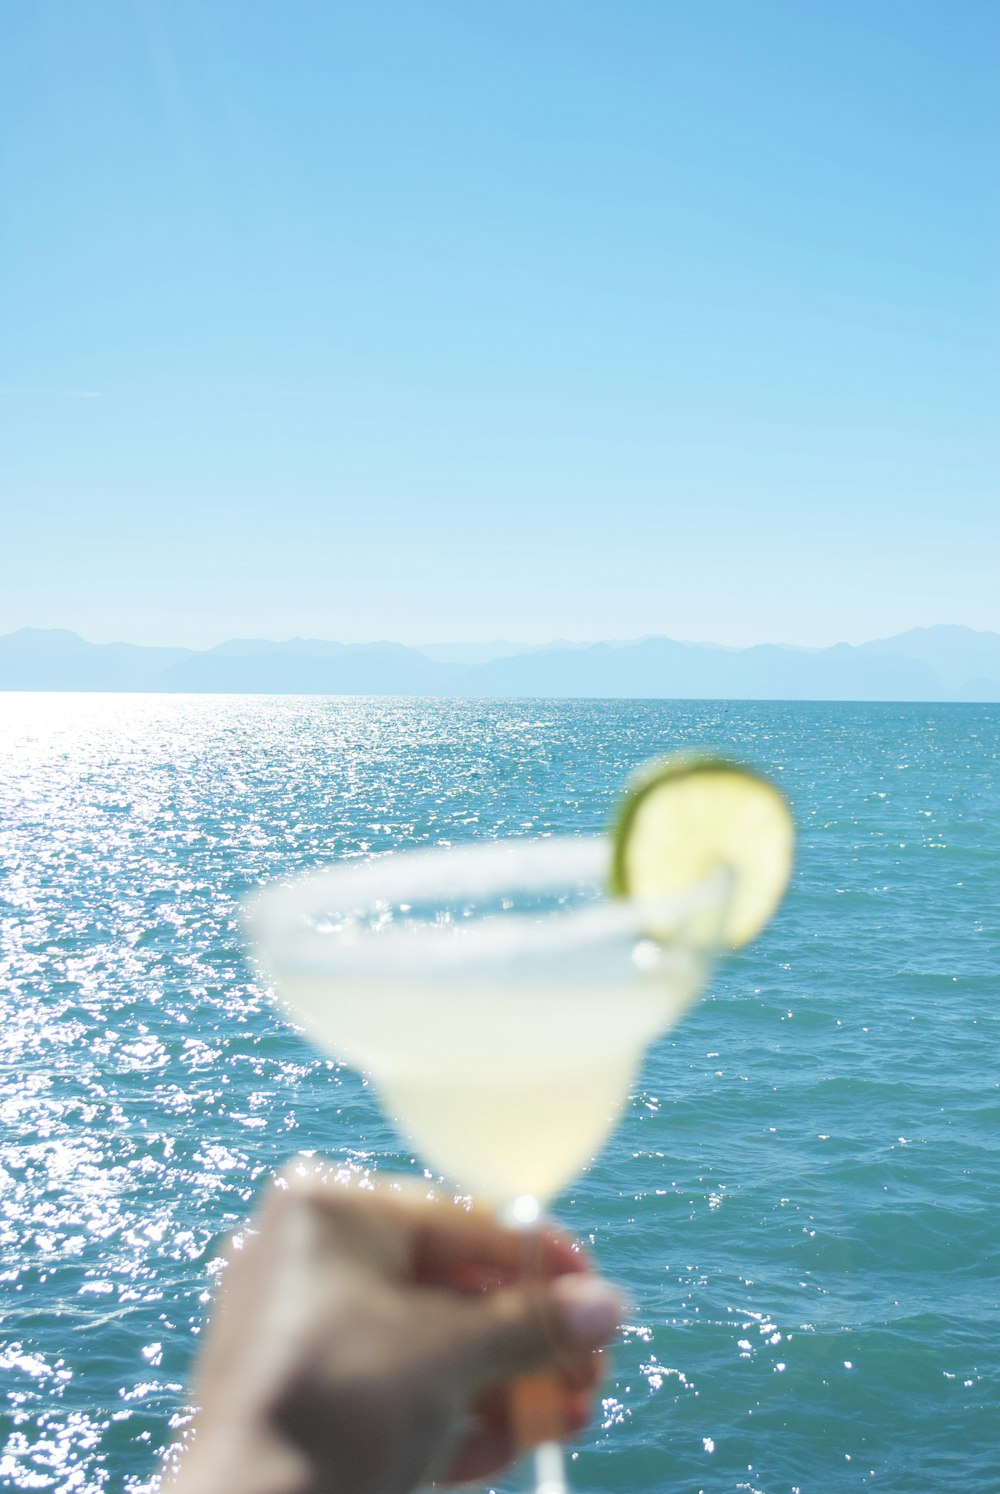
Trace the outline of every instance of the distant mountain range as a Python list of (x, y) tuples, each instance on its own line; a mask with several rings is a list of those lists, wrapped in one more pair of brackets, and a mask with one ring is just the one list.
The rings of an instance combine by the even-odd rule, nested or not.
[(651, 637), (629, 642), (522, 644), (499, 641), (487, 644), (406, 646), (388, 641), (349, 645), (319, 640), (233, 639), (208, 650), (89, 643), (72, 631), (25, 628), (0, 638), (0, 690), (350, 694), (491, 697), (645, 697), (649, 698), (970, 701), (1000, 702), (1000, 634), (947, 625), (917, 629), (866, 644), (807, 649), (771, 644), (737, 648)]

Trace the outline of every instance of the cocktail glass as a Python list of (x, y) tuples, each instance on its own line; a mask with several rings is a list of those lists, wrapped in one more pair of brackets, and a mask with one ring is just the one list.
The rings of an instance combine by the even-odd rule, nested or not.
[[(543, 1207), (597, 1153), (616, 1121), (648, 1044), (677, 1020), (701, 990), (717, 946), (730, 880), (724, 869), (676, 898), (648, 904), (605, 897), (610, 847), (603, 837), (510, 840), (346, 862), (257, 894), (248, 912), (256, 949), (281, 1006), (320, 1047), (370, 1076), (387, 1112), (431, 1167), (526, 1230), (537, 1224)], [(553, 1441), (535, 1449), (536, 1494), (565, 1494), (561, 1446)]]

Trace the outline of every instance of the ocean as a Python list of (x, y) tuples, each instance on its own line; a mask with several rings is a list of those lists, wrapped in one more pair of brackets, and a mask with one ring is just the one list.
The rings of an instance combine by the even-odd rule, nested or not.
[(616, 1134), (554, 1210), (625, 1289), (633, 1308), (591, 1429), (572, 1449), (573, 1485), (592, 1494), (835, 1494), (858, 1490), (998, 1494), (1000, 1480), (1000, 706), (655, 701), (430, 701), (362, 698), (0, 695), (0, 1450), (0, 1488), (85, 1493), (140, 1490), (185, 1404), (185, 1382), (207, 1309), (213, 1246), (242, 1220), (274, 1167), (297, 1150), (316, 1150), (360, 1172), (424, 1171), (356, 1075), (312, 1050), (272, 1009), (248, 965), (237, 914), (241, 896), (260, 882), (337, 859), (420, 845), (601, 829), (626, 775), (645, 758), (680, 747), (709, 746), (756, 763), (786, 787), (801, 830), (798, 862), (788, 902), (759, 943), (720, 967), (700, 1005), (650, 1052)]

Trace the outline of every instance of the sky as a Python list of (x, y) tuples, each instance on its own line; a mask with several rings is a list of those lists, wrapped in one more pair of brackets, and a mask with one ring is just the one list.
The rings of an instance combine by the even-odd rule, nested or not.
[(1000, 631), (998, 209), (1000, 8), (991, 0), (841, 0), (830, 6), (791, 0), (507, 0), (500, 6), (457, 0), (299, 0), (283, 5), (243, 0), (6, 0), (0, 85), (0, 634), (24, 626), (73, 628), (90, 639), (207, 646), (232, 636), (441, 641), (629, 638), (651, 633), (732, 644), (857, 642), (943, 621)]

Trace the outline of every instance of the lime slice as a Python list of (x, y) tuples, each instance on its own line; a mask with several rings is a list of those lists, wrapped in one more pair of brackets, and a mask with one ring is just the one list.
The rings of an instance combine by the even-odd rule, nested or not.
[(612, 892), (643, 902), (674, 898), (727, 867), (734, 878), (719, 928), (716, 918), (715, 937), (731, 948), (743, 947), (763, 929), (782, 900), (792, 869), (795, 832), (791, 811), (783, 794), (772, 782), (738, 764), (721, 758), (683, 754), (649, 764), (627, 792), (614, 833)]

